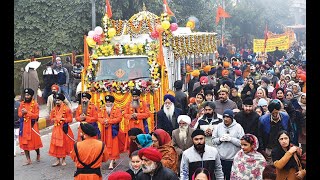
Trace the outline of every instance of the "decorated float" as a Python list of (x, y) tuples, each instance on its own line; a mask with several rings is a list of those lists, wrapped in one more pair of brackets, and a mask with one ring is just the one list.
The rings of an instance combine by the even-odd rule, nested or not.
[[(150, 111), (154, 114), (148, 120), (149, 132), (154, 131), (156, 113), (161, 107), (163, 103), (163, 96), (171, 90), (175, 81), (181, 79), (185, 81), (187, 72), (188, 66), (194, 67), (197, 61), (201, 61), (208, 60), (210, 55), (216, 50), (215, 33), (199, 32), (194, 32), (199, 24), (196, 19), (190, 17), (186, 27), (179, 27), (174, 16), (169, 16), (165, 11), (159, 16), (147, 11), (144, 5), (143, 9), (140, 13), (135, 14), (128, 20), (115, 20), (108, 17), (107, 12), (102, 21), (102, 26), (98, 26), (93, 30), (89, 31), (87, 36), (85, 36), (85, 50), (87, 47), (91, 54), (84, 58), (85, 67), (82, 74), (81, 91), (87, 91), (91, 93), (92, 97), (91, 101), (100, 106), (104, 104), (104, 97), (109, 94), (115, 96), (115, 105), (123, 109), (128, 102), (132, 99), (130, 91), (134, 88), (141, 90), (141, 98), (149, 103)], [(127, 133), (127, 128), (128, 120), (123, 119), (119, 130), (123, 133)]]

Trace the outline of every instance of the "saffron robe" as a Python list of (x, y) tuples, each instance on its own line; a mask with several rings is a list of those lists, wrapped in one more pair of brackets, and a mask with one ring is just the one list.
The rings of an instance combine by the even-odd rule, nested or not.
[[(101, 131), (101, 139), (106, 145), (108, 153), (110, 159), (114, 160), (120, 158), (119, 151), (119, 142), (118, 138), (119, 128), (119, 124), (122, 119), (122, 114), (120, 108), (116, 108), (114, 105), (111, 110), (110, 115), (107, 112), (105, 107), (102, 107), (99, 112), (98, 119), (98, 120), (102, 126)], [(105, 125), (104, 126), (104, 122), (106, 118), (108, 123), (109, 124)]]
[[(90, 101), (87, 109), (85, 122), (90, 123), (97, 123), (98, 119), (98, 110), (96, 106), (92, 103)], [(81, 122), (80, 116), (82, 113), (82, 106), (80, 103), (76, 109), (76, 118), (75, 116), (76, 121)], [(81, 131), (80, 125), (79, 124), (78, 131), (78, 136), (77, 141), (81, 141), (80, 133)], [(96, 127), (99, 132), (98, 124), (96, 124)], [(94, 137), (97, 139), (98, 139), (98, 136)]]
[[(84, 163), (88, 165), (96, 159), (100, 153), (102, 149), (102, 142), (92, 137), (86, 137), (88, 138), (83, 141), (77, 142), (77, 147), (80, 160)], [(105, 147), (103, 152), (99, 159), (90, 167), (93, 168), (97, 168), (101, 167), (102, 163), (108, 161), (109, 156), (108, 155), (107, 148)], [(76, 180), (102, 180), (102, 176), (100, 177), (96, 174), (79, 174), (73, 179)], [(71, 152), (70, 156), (71, 158), (75, 163), (76, 168), (83, 168), (83, 166), (79, 161), (74, 150), (74, 148)]]
[[(20, 119), (20, 125), (19, 140), (20, 148), (24, 150), (28, 150), (29, 151), (38, 149), (44, 146), (43, 145), (42, 143), (41, 138), (38, 134), (40, 134), (38, 126), (37, 120), (39, 117), (39, 107), (38, 103), (33, 100), (29, 103), (24, 102), (21, 102), (18, 111), (18, 115)], [(22, 114), (22, 110), (24, 107), (27, 111), (27, 114), (23, 115)], [(32, 126), (31, 121), (35, 121), (33, 128), (35, 130), (32, 130)]]
[[(54, 124), (52, 131), (51, 140), (50, 144), (49, 155), (55, 157), (60, 158), (65, 157), (70, 154), (71, 150), (73, 149), (74, 141), (70, 138), (74, 139), (74, 135), (69, 125), (70, 124), (63, 124), (66, 123), (71, 123), (72, 121), (72, 112), (70, 109), (66, 104), (62, 103), (60, 107), (56, 106), (51, 110), (50, 115), (50, 119)], [(69, 137), (63, 131), (63, 126), (65, 126), (68, 130), (67, 134), (71, 137)], [(65, 118), (65, 121), (62, 121), (61, 118)]]

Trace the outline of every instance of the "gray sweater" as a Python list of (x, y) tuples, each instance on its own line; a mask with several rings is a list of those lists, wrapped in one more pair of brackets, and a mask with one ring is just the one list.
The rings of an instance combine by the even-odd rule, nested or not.
[[(238, 124), (234, 118), (232, 124), (227, 127), (223, 122), (219, 124), (218, 125), (215, 131), (213, 132), (212, 137), (212, 143), (217, 146), (218, 151), (221, 158), (221, 160), (230, 160), (232, 161), (237, 153), (241, 148), (240, 140), (243, 135), (244, 135), (244, 131), (242, 127), (239, 123)], [(220, 141), (220, 137), (222, 137), (225, 133), (230, 134), (231, 138), (232, 139), (228, 142), (222, 142)]]
[(197, 168), (201, 168), (202, 167), (207, 169), (210, 173), (211, 179), (222, 180), (224, 179), (224, 175), (222, 169), (222, 167), (219, 154), (216, 148), (211, 146), (205, 145), (205, 151), (202, 156), (202, 158), (200, 155), (193, 146), (192, 146), (183, 152), (180, 167), (180, 180), (191, 180), (192, 176), (196, 170)]

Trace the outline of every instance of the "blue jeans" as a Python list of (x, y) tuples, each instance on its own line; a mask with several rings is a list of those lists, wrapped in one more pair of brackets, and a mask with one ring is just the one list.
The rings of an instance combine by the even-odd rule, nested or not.
[(69, 89), (67, 84), (67, 86), (63, 85), (59, 85), (59, 92), (57, 93), (63, 93), (65, 97), (66, 97), (69, 102), (70, 100), (70, 99), (68, 90)]

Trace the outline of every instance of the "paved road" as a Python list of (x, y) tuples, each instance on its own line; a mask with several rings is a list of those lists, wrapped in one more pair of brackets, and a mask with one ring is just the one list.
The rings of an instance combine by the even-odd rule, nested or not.
[[(27, 166), (22, 166), (26, 160), (25, 155), (22, 155), (18, 152), (17, 155), (14, 159), (14, 179), (19, 180), (74, 180), (73, 174), (76, 169), (74, 163), (69, 156), (66, 159), (67, 166), (62, 166), (52, 167), (51, 164), (55, 162), (55, 158), (48, 155), (52, 130), (52, 126), (50, 126), (41, 130), (40, 131), (43, 146), (44, 147), (40, 149), (41, 159), (40, 163), (35, 161), (36, 155), (36, 151), (31, 151), (31, 156), (32, 164)], [(122, 170), (127, 170), (129, 167), (129, 159), (127, 153), (122, 153), (120, 157), (121, 157), (116, 163), (115, 167), (113, 171), (109, 170), (108, 171), (109, 161), (102, 164), (102, 169), (103, 179), (106, 180), (108, 175), (112, 172)], [(75, 121), (70, 125), (75, 137), (77, 137), (77, 129), (80, 123)], [(45, 106), (41, 104), (40, 109), (40, 116), (46, 113)], [(77, 106), (73, 106), (74, 109)], [(16, 151), (19, 152), (19, 149)]]

